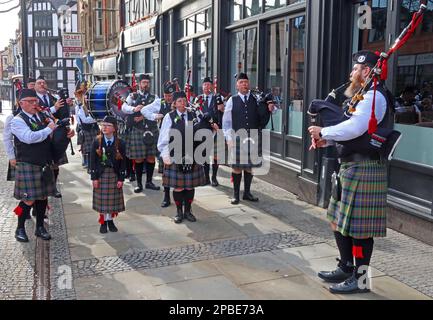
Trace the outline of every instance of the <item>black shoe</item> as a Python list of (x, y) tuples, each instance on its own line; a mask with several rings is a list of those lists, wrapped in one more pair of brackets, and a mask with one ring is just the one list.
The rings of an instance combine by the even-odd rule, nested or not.
[(104, 234), (107, 233), (107, 222), (103, 222), (105, 223), (100, 225), (100, 229), (99, 232)]
[(243, 198), (243, 200), (247, 200), (249, 201), (256, 202), (260, 200), (256, 197), (255, 197), (250, 193), (244, 193)]
[(215, 187), (219, 186), (219, 182), (217, 181), (216, 177), (212, 177), (211, 185), (214, 187)]
[(354, 276), (356, 275), (352, 275), (352, 276), (343, 282), (337, 284), (330, 287), (329, 289), (331, 293), (338, 294), (345, 294), (362, 293), (366, 293), (370, 292), (370, 289), (366, 288), (359, 288), (358, 284), (359, 280)]
[(348, 272), (344, 272), (341, 265), (340, 261), (336, 269), (331, 271), (322, 271), (318, 272), (318, 277), (325, 281), (325, 282), (334, 283), (339, 283), (344, 281), (348, 279), (352, 276), (353, 272), (353, 266), (348, 266)]
[(170, 206), (171, 204), (170, 199), (167, 199), (165, 197), (161, 204), (161, 207), (165, 208), (166, 207)]
[(145, 188), (147, 189), (156, 190), (160, 190), (160, 187), (155, 185), (155, 184), (152, 183), (154, 182), (146, 182)]
[(44, 240), (49, 240), (51, 239), (51, 235), (49, 234), (43, 226), (39, 226), (41, 227), (37, 227), (36, 230), (35, 235), (38, 237), (42, 238)]
[(138, 187), (134, 188), (134, 193), (139, 193), (143, 191), (143, 187), (142, 184), (137, 184), (137, 186)]
[(114, 225), (114, 221), (112, 220), (108, 220), (107, 222), (109, 231), (112, 232), (117, 232), (118, 230), (116, 226)]
[(15, 233), (15, 237), (17, 241), (22, 242), (29, 242), (29, 240), (24, 228), (17, 228), (17, 229)]
[(175, 217), (174, 218), (174, 222), (177, 223), (181, 223), (183, 219), (183, 213), (181, 208), (178, 208), (177, 211), (177, 213)]
[(192, 213), (191, 211), (187, 211), (186, 213), (185, 211), (184, 218), (191, 222), (196, 222), (196, 218), (195, 217)]
[(234, 198), (231, 200), (231, 204), (234, 205), (236, 205), (240, 203), (240, 202), (239, 198)]

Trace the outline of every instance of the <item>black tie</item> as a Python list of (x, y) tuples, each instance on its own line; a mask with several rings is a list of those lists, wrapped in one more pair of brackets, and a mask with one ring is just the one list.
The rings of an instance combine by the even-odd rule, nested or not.
[(39, 122), (39, 119), (37, 117), (35, 113), (32, 117), (33, 122), (36, 124), (40, 123)]
[(43, 97), (44, 103), (46, 107), (50, 107), (49, 104), (48, 100), (46, 95), (43, 95)]
[(108, 142), (107, 140), (107, 147), (110, 147), (112, 142), (110, 139)]
[(244, 95), (244, 102), (246, 106), (247, 104), (247, 95)]
[(205, 103), (206, 110), (208, 110), (209, 106), (209, 96), (206, 96)]

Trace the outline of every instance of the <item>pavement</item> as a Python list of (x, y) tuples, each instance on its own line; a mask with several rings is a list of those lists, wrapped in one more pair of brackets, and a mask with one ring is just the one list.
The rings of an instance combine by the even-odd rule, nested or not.
[[(216, 188), (209, 186), (197, 188), (193, 209), (197, 222), (174, 223), (175, 205), (161, 209), (162, 191), (145, 190), (138, 195), (133, 192), (134, 185), (126, 181), (124, 189), (126, 209), (115, 221), (120, 232), (99, 234), (98, 214), (92, 210), (92, 191), (90, 178), (82, 167), (80, 155), (71, 156), (68, 149), (69, 164), (61, 166), (59, 187), (63, 195), (63, 199), (50, 199), (50, 214), (46, 223), (53, 238), (50, 242), (36, 241), (33, 232), (29, 231), (30, 242), (26, 244), (16, 242), (13, 236), (17, 221), (12, 212), (17, 202), (12, 198), (13, 182), (0, 183), (0, 299), (165, 299), (246, 300), (253, 299), (358, 300), (431, 299), (433, 295), (433, 247), (389, 229), (387, 238), (376, 239), (372, 262), (372, 292), (347, 296), (330, 294), (326, 283), (317, 278), (317, 271), (335, 268), (337, 253), (332, 233), (327, 223), (325, 210), (298, 200), (295, 195), (257, 178), (253, 182), (252, 190), (261, 200), (257, 203), (242, 202), (237, 207), (230, 204), (231, 191), (228, 167), (221, 167), (219, 175), (220, 186)], [(6, 177), (6, 158), (3, 146), (0, 146), (0, 176)], [(155, 183), (161, 186), (161, 175), (155, 174)], [(30, 231), (34, 224), (34, 218), (25, 225)]]

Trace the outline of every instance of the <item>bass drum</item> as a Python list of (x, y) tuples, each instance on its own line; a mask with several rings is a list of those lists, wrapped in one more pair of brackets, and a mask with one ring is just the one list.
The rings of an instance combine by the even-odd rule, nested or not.
[(128, 96), (132, 91), (128, 83), (122, 80), (113, 80), (109, 81), (102, 81), (93, 83), (87, 93), (89, 110), (96, 120), (102, 120), (106, 115), (116, 116), (122, 118), (126, 116), (121, 110), (121, 106)]

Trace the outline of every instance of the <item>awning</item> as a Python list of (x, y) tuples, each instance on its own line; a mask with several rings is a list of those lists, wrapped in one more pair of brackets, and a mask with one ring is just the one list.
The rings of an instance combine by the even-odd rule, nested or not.
[(117, 73), (117, 60), (116, 56), (115, 56), (107, 58), (95, 59), (93, 65), (93, 75), (100, 76), (112, 75), (116, 75)]

